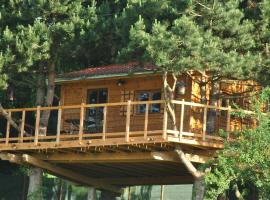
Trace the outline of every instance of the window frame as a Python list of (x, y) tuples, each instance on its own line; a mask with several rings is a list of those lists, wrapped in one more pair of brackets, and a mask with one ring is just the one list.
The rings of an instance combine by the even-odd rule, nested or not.
[[(139, 99), (140, 94), (144, 93), (148, 93), (149, 95), (149, 99), (146, 101), (153, 101), (153, 95), (158, 92), (160, 93), (160, 99), (157, 100), (162, 100), (163, 96), (162, 94), (162, 90), (160, 89), (150, 89), (148, 90), (138, 90), (134, 92), (136, 101), (144, 101)], [(162, 109), (161, 104), (157, 104), (159, 105), (159, 111), (157, 112), (153, 112), (152, 109), (152, 105), (154, 104), (150, 104), (149, 109), (149, 114), (153, 115), (154, 114), (160, 114), (162, 113)], [(135, 111), (136, 115), (144, 115), (145, 113), (145, 111), (143, 112), (140, 111), (139, 106), (146, 105), (144, 104), (140, 104), (135, 107)]]

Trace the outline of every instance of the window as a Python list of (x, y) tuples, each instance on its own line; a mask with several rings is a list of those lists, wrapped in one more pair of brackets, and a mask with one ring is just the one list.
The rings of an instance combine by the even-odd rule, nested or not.
[[(139, 101), (143, 101), (160, 100), (161, 98), (161, 91), (157, 90), (152, 90), (154, 91), (140, 91), (136, 92), (136, 99)], [(161, 105), (159, 104), (151, 104), (149, 108), (149, 112), (152, 113), (160, 113), (161, 107)], [(146, 105), (145, 104), (141, 104), (137, 106), (137, 113), (145, 113), (146, 107)]]

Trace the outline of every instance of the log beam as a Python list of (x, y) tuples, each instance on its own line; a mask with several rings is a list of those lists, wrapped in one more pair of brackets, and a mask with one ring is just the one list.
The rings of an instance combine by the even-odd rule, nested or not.
[[(33, 157), (37, 157), (43, 160), (45, 160), (56, 163), (114, 163), (123, 162), (127, 163), (148, 162), (155, 162), (160, 161), (181, 163), (180, 159), (175, 152), (138, 152), (130, 153), (119, 152), (115, 153), (103, 153), (81, 154), (69, 153), (65, 154), (61, 153), (55, 153), (48, 155), (43, 155), (37, 154)], [(192, 162), (197, 163), (204, 163), (212, 157), (208, 155), (186, 153), (186, 157)]]

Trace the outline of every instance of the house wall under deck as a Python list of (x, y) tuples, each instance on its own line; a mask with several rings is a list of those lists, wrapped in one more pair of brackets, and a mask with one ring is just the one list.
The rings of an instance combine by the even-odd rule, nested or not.
[[(162, 94), (163, 83), (161, 75), (156, 74), (154, 75), (125, 77), (121, 78), (117, 78), (98, 80), (93, 79), (91, 80), (77, 81), (65, 83), (62, 83), (61, 88), (61, 105), (77, 105), (83, 103), (87, 103), (87, 91), (93, 89), (104, 88), (108, 88), (108, 103), (125, 102), (129, 100), (134, 101), (138, 101), (137, 96), (138, 92), (143, 91), (161, 91), (161, 96)], [(124, 132), (126, 123), (126, 107), (115, 106), (113, 107), (109, 107), (107, 111), (107, 132)], [(138, 113), (136, 104), (131, 107), (130, 131), (142, 131), (144, 126), (145, 114), (143, 113)], [(160, 113), (149, 113), (148, 126), (148, 130), (162, 130), (163, 122), (163, 105), (161, 105)], [(180, 95), (176, 93), (176, 99), (179, 100), (191, 101), (192, 81), (188, 76), (181, 76), (178, 80), (186, 83), (185, 95)], [(70, 129), (70, 124), (65, 122), (69, 119), (80, 119), (80, 109), (75, 109), (64, 111), (62, 129)], [(188, 131), (189, 127), (189, 118), (190, 114), (189, 109), (185, 109), (185, 123), (184, 130)], [(176, 106), (176, 111), (177, 119), (179, 122), (180, 110), (180, 106)], [(120, 80), (124, 81), (124, 85), (120, 86), (116, 83)], [(170, 77), (168, 82), (172, 82)]]

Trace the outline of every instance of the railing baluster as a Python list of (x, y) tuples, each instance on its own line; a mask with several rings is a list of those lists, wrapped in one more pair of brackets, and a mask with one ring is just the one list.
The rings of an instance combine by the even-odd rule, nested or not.
[(208, 111), (207, 107), (204, 107), (203, 123), (203, 133), (202, 137), (204, 141), (206, 138), (206, 134), (207, 120), (207, 111)]
[(104, 106), (103, 113), (103, 133), (102, 138), (104, 142), (106, 139), (106, 133), (107, 119), (107, 106)]
[(40, 106), (38, 106), (36, 112), (36, 118), (35, 129), (35, 133), (34, 144), (37, 145), (38, 144), (38, 140), (40, 125)]
[(22, 116), (20, 130), (20, 142), (23, 143), (24, 132), (25, 122), (25, 118), (26, 112), (24, 109), (22, 112)]
[(226, 129), (228, 135), (227, 136), (228, 140), (230, 136), (230, 129), (231, 115), (231, 106), (228, 106), (227, 116)]
[(164, 109), (163, 124), (163, 136), (162, 134), (163, 139), (166, 139), (167, 137), (167, 127), (168, 117), (166, 105), (165, 103)]
[(184, 118), (185, 106), (184, 101), (185, 101), (183, 98), (181, 106), (180, 120), (179, 135), (179, 139), (181, 140), (182, 139), (183, 127)]
[[(7, 146), (9, 144), (9, 140), (10, 130), (10, 124), (9, 120), (7, 120), (6, 135), (6, 142), (5, 142)], [(12, 111), (8, 112), (8, 117), (10, 120), (12, 115), (11, 112)]]
[(149, 109), (149, 103), (146, 104), (145, 112), (145, 116), (144, 129), (144, 138), (146, 141), (147, 137), (148, 127), (148, 123)]
[(59, 107), (58, 112), (57, 127), (57, 128), (56, 143), (59, 144), (60, 140), (61, 125), (62, 111), (61, 107), (60, 109)]
[(128, 142), (129, 142), (130, 130), (130, 116), (131, 106), (131, 102), (129, 99), (127, 106), (126, 121), (126, 128), (125, 141)]
[(79, 135), (79, 142), (81, 143), (83, 138), (83, 134), (84, 124), (84, 117), (85, 105), (83, 102), (81, 105), (80, 116), (80, 120)]

